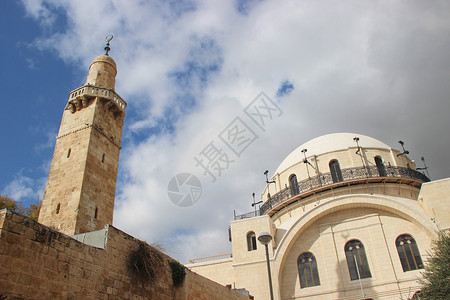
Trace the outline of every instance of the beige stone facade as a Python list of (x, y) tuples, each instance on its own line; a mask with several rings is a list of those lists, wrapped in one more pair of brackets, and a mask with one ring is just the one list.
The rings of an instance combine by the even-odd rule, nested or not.
[(64, 233), (70, 235), (102, 229), (106, 224), (112, 224), (116, 184), (121, 143), (123, 122), (125, 114), (126, 103), (114, 91), (115, 77), (117, 72), (114, 60), (105, 54), (93, 59), (85, 85), (71, 92), (62, 118), (42, 205), (39, 221)]
[[(231, 224), (232, 258), (188, 264), (189, 269), (223, 284), (229, 284), (251, 290), (256, 299), (269, 299), (268, 278), (264, 246), (257, 241), (255, 250), (249, 237), (253, 233), (269, 232), (273, 238), (269, 246), (270, 265), (275, 299), (359, 299), (363, 297), (377, 299), (407, 299), (420, 289), (418, 281), (432, 240), (436, 238), (438, 231), (449, 228), (450, 179), (429, 182), (427, 177), (415, 170), (415, 164), (404, 154), (375, 139), (361, 135), (343, 133), (319, 137), (299, 147), (282, 162), (262, 194), (263, 204), (258, 214), (253, 212), (239, 216)], [(358, 275), (356, 268), (363, 273)]]

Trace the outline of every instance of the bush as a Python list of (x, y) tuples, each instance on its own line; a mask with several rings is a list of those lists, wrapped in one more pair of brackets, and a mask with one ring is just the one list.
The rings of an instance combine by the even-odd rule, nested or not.
[(424, 278), (420, 282), (423, 286), (420, 292), (419, 298), (422, 299), (445, 300), (450, 299), (450, 236), (449, 232), (440, 232), (438, 240), (433, 242), (429, 260), (425, 267), (425, 271), (422, 273)]

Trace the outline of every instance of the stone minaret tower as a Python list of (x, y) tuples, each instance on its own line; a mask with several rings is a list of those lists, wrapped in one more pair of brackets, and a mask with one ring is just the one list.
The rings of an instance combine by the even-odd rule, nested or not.
[(107, 224), (112, 224), (114, 203), (123, 124), (126, 103), (115, 91), (115, 77), (117, 73), (116, 62), (107, 54), (110, 49), (107, 45), (107, 53), (94, 59), (90, 66), (89, 71), (85, 85), (71, 92), (64, 111), (58, 135), (39, 218), (40, 223), (56, 229), (68, 235), (72, 235), (102, 229)]

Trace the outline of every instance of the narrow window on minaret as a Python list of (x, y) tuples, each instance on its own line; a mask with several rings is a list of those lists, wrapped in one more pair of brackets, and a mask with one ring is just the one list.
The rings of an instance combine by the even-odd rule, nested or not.
[(94, 219), (97, 219), (98, 211), (98, 207), (96, 207), (94, 215)]
[(69, 158), (71, 153), (71, 148), (68, 149), (67, 158)]
[(104, 163), (105, 155), (104, 153), (102, 156), (102, 158), (101, 162)]
[(60, 206), (61, 206), (59, 202), (56, 209), (56, 214), (59, 214), (60, 210)]

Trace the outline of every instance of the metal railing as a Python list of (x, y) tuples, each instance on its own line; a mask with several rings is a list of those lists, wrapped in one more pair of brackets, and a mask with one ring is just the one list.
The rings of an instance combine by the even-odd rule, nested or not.
[(291, 198), (300, 194), (311, 191), (318, 188), (353, 180), (372, 178), (409, 178), (425, 182), (430, 182), (429, 178), (422, 173), (419, 172), (410, 168), (402, 167), (394, 167), (390, 166), (381, 168), (374, 166), (364, 167), (342, 169), (340, 174), (335, 174), (327, 173), (306, 179), (297, 183), (297, 185), (292, 187), (286, 187), (279, 192), (273, 195), (265, 202), (261, 206), (258, 212), (254, 211), (240, 215), (235, 215), (235, 220), (237, 220), (259, 216), (264, 214), (278, 204), (282, 203)]
[(237, 220), (238, 220), (260, 216), (260, 210), (254, 210), (252, 211), (244, 214), (238, 215), (234, 215), (234, 219)]
[(232, 253), (226, 253), (228, 254), (223, 254), (219, 255), (204, 257), (200, 258), (190, 259), (189, 262), (193, 264), (194, 263), (204, 262), (223, 259), (230, 258), (232, 258)]

